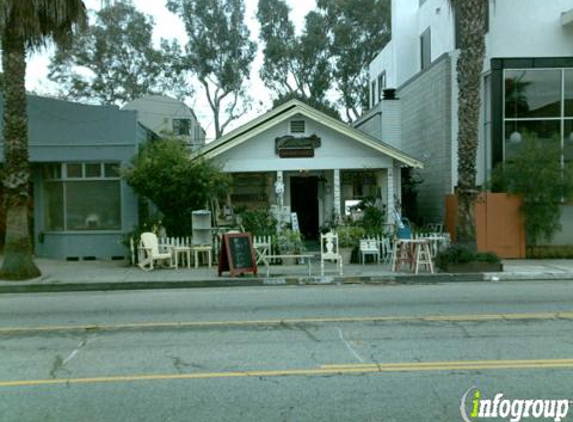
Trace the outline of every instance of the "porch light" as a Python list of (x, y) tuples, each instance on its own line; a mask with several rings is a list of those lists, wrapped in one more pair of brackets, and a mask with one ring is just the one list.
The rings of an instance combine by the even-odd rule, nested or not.
[(509, 138), (510, 142), (516, 144), (516, 143), (520, 143), (522, 139), (522, 135), (517, 131), (515, 131), (511, 133)]

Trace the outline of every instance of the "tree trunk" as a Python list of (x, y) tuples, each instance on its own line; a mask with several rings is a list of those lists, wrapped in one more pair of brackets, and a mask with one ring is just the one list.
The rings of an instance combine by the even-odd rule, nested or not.
[(8, 25), (2, 40), (3, 53), (2, 57), (5, 80), (4, 107), (4, 139), (5, 153), (4, 184), (7, 213), (6, 238), (3, 263), (0, 269), (0, 278), (10, 280), (22, 280), (34, 278), (41, 275), (40, 271), (35, 264), (32, 257), (32, 248), (28, 224), (28, 205), (30, 173), (28, 154), (27, 120), (26, 105), (25, 77), (26, 69), (26, 53), (24, 39)]
[(457, 192), (458, 200), (457, 243), (466, 245), (473, 250), (477, 249), (475, 227), (474, 204), (477, 197), (476, 180), (476, 158), (478, 143), (479, 113), (481, 104), (480, 97), (481, 78), (485, 53), (484, 31), (486, 7), (485, 0), (456, 0), (455, 5), (456, 12), (459, 16), (461, 32), (461, 48), (460, 55), (457, 61), (458, 103), (458, 179)]

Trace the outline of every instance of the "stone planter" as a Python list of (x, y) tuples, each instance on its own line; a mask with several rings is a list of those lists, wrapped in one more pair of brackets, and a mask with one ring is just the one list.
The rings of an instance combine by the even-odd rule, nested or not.
[(503, 272), (503, 264), (499, 263), (483, 261), (470, 261), (472, 262), (460, 263), (448, 263), (445, 268), (441, 269), (442, 271), (452, 273), (472, 273), (495, 272)]
[(340, 255), (342, 256), (342, 260), (344, 264), (350, 264), (351, 262), (352, 253), (353, 249), (352, 247), (340, 247), (339, 250)]

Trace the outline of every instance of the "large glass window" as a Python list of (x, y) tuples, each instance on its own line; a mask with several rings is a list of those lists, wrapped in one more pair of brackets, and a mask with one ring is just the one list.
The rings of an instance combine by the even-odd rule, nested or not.
[(66, 163), (62, 164), (46, 164), (44, 169), (45, 181), (44, 185), (45, 207), (45, 227), (47, 231), (108, 230), (121, 230), (121, 193), (120, 180), (118, 172), (119, 163)]
[(506, 118), (528, 118), (561, 117), (562, 70), (530, 70), (514, 70), (506, 71), (505, 78), (505, 114)]
[(568, 161), (572, 159), (573, 138), (571, 134), (573, 122), (573, 70), (558, 68), (550, 69), (527, 69), (505, 70), (504, 75), (504, 160), (511, 160), (519, 149), (524, 136), (536, 136), (540, 141), (558, 142), (562, 149), (562, 161)]

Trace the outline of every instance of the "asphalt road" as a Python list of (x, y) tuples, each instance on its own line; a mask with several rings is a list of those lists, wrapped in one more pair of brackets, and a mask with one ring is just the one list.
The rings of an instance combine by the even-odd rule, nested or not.
[[(503, 399), (558, 399), (572, 408), (565, 420), (573, 420), (573, 331), (573, 282), (474, 283), (412, 286), (319, 286), (43, 294), (0, 295), (0, 421), (437, 421), (462, 421), (460, 409), (463, 394), (475, 385), (485, 400), (503, 392)], [(471, 409), (474, 389), (466, 401)], [(510, 420), (510, 416), (483, 420)]]

